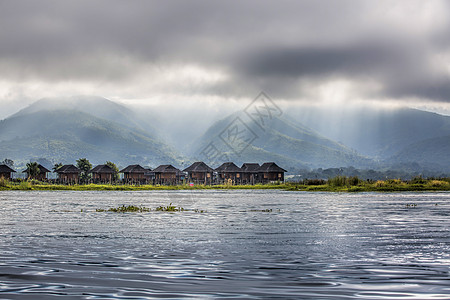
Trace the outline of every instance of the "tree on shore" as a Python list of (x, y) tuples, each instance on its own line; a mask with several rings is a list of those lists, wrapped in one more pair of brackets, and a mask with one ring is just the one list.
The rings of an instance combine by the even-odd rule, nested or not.
[(119, 179), (119, 175), (118, 174), (119, 170), (115, 163), (108, 161), (107, 160), (106, 165), (107, 165), (112, 168), (115, 172), (113, 175), (113, 180), (117, 180)]
[(10, 159), (6, 158), (0, 163), (6, 165), (11, 168), (15, 167), (14, 166), (14, 161)]
[(36, 162), (30, 162), (26, 164), (27, 167), (28, 179), (33, 179), (37, 178), (37, 177), (40, 173), (39, 164)]
[(64, 165), (61, 163), (57, 163), (55, 164), (54, 164), (53, 168), (52, 168), (54, 172), (55, 172)]
[(77, 166), (82, 172), (80, 175), (80, 177), (81, 181), (86, 182), (90, 179), (89, 171), (92, 169), (92, 165), (87, 158), (81, 158), (76, 161), (77, 162)]

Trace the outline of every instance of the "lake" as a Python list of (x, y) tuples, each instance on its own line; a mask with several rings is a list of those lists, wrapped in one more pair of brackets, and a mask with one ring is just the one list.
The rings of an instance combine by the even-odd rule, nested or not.
[[(219, 191), (198, 191), (81, 192), (77, 191), (0, 191), (1, 214), (0, 219), (0, 299), (98, 299), (207, 298), (352, 299), (356, 298), (373, 299), (387, 298), (406, 299), (448, 299), (450, 292), (450, 193), (360, 193), (354, 194), (235, 190)], [(125, 205), (140, 205), (154, 209), (171, 203), (189, 210), (174, 213), (156, 211), (133, 213), (96, 212), (96, 210)], [(202, 213), (193, 210), (207, 210)]]

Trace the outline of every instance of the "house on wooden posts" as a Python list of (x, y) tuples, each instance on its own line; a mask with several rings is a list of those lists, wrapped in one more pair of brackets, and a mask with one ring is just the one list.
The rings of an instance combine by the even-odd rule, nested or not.
[(151, 168), (145, 168), (145, 171), (144, 176), (146, 181), (149, 182), (153, 182), (155, 178), (155, 175)]
[(65, 183), (74, 183), (78, 182), (79, 176), (82, 171), (77, 167), (72, 164), (68, 164), (70, 165), (64, 165), (59, 168), (55, 171), (58, 175), (58, 180)]
[(233, 184), (241, 184), (242, 178), (242, 170), (232, 162), (226, 162), (214, 170), (217, 172), (217, 182), (220, 183), (226, 183), (230, 182)]
[(261, 166), (257, 163), (245, 163), (241, 166), (242, 174), (242, 184), (250, 184), (252, 185), (258, 183), (258, 170)]
[(262, 183), (267, 183), (277, 181), (284, 182), (284, 173), (288, 171), (278, 166), (276, 163), (272, 162), (268, 162), (266, 163), (265, 163), (259, 167), (258, 172), (258, 181)]
[(207, 165), (203, 162), (196, 162), (192, 164), (192, 165), (182, 171), (189, 173), (188, 174), (188, 180), (191, 182), (199, 184), (212, 184), (213, 180), (213, 176), (214, 170)]
[(147, 170), (139, 165), (129, 165), (129, 166), (118, 172), (124, 174), (124, 178), (123, 178), (125, 182), (145, 182), (146, 180), (145, 174)]
[(108, 165), (104, 164), (105, 165), (98, 165), (88, 172), (92, 174), (92, 178), (94, 182), (111, 182), (114, 180), (114, 176), (116, 173), (116, 171)]
[(48, 173), (52, 172), (46, 168), (40, 164), (38, 166), (39, 170), (39, 174), (35, 176), (31, 176), (28, 168), (21, 173), (27, 173), (27, 178), (31, 179), (35, 179), (40, 181), (44, 181), (47, 180), (47, 173)]
[(12, 179), (12, 173), (13, 173), (17, 172), (11, 168), (7, 165), (2, 164), (1, 166), (0, 164), (0, 178), (9, 179), (7, 180)]
[(177, 184), (184, 180), (184, 173), (179, 170), (179, 169), (174, 167), (171, 165), (160, 165), (152, 171), (154, 174), (154, 184), (167, 184), (171, 185), (173, 184)]

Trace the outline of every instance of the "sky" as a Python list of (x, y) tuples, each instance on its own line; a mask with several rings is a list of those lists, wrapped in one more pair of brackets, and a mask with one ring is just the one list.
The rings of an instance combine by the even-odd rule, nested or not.
[(168, 111), (175, 106), (182, 112), (200, 111), (218, 114), (245, 105), (263, 91), (284, 105), (346, 105), (353, 102), (380, 105), (404, 105), (450, 115), (450, 3), (445, 1), (178, 1), (0, 1), (0, 120), (40, 98), (79, 95), (97, 95), (123, 103)]

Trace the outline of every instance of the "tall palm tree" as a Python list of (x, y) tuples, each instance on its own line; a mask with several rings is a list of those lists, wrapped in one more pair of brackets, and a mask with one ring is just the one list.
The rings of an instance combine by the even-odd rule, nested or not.
[(53, 168), (52, 168), (54, 172), (55, 172), (64, 165), (61, 163), (57, 163), (55, 164), (54, 164)]
[(27, 168), (28, 178), (31, 179), (36, 179), (37, 177), (40, 173), (39, 164), (36, 162), (31, 162), (26, 164)]
[(92, 165), (87, 158), (81, 158), (76, 161), (77, 162), (77, 166), (82, 172), (80, 176), (80, 178), (83, 182), (87, 182), (90, 178), (89, 173), (90, 169), (91, 171)]

